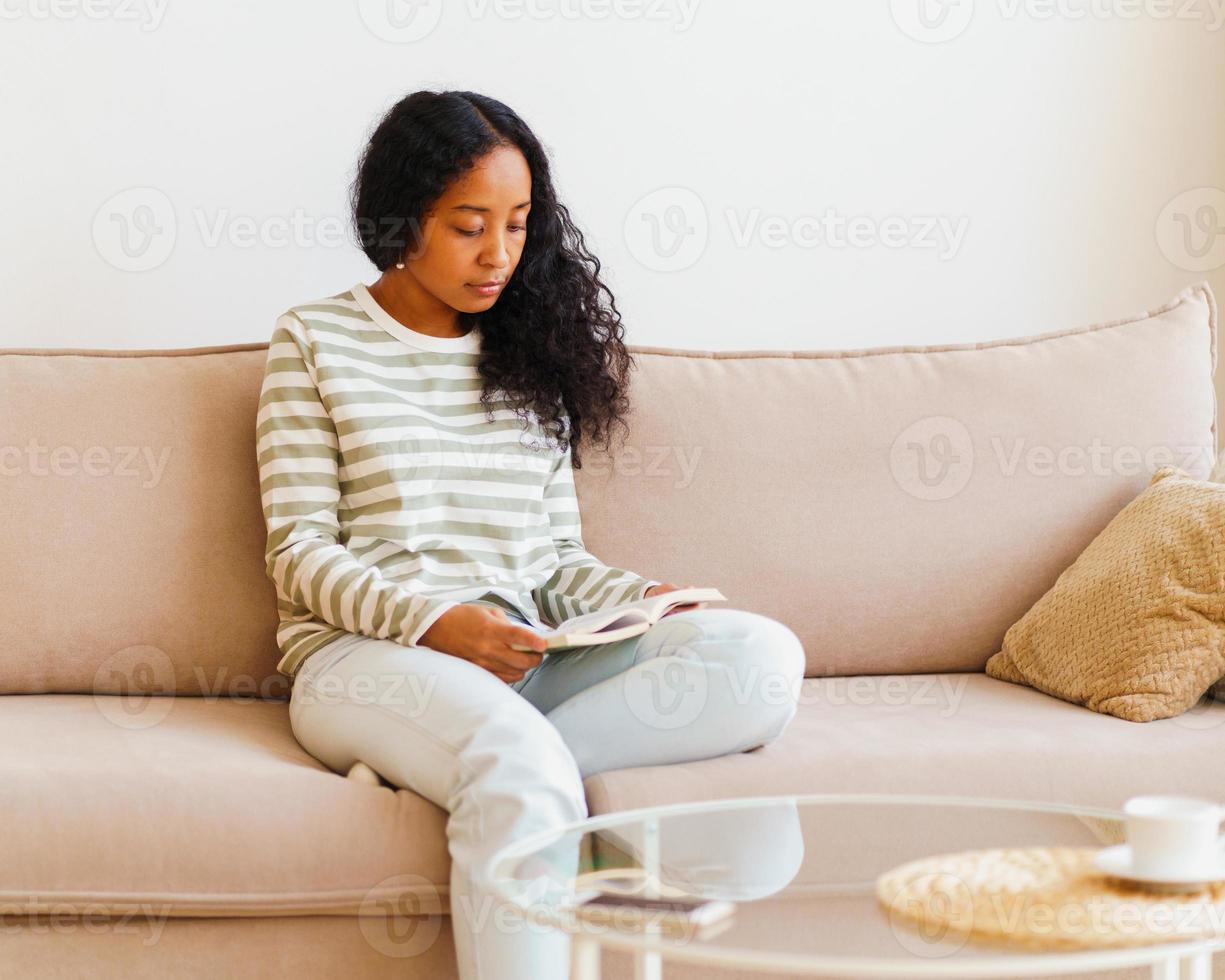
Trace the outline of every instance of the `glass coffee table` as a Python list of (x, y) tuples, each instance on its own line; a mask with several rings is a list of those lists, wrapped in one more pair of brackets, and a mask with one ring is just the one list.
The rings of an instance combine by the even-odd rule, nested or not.
[[(663, 961), (800, 976), (901, 978), (1032, 977), (1146, 967), (1157, 980), (1210, 980), (1213, 952), (1225, 948), (1225, 939), (1169, 938), (1110, 947), (1053, 949), (973, 939), (893, 914), (877, 897), (877, 877), (903, 864), (936, 855), (990, 848), (1101, 848), (1125, 842), (1122, 812), (1024, 801), (880, 794), (757, 797), (628, 810), (591, 818), (553, 832), (522, 839), (495, 856), (490, 865), (499, 896), (530, 920), (569, 934), (573, 980), (599, 980), (601, 949), (620, 950), (633, 956), (639, 980), (659, 980)], [(731, 901), (735, 912), (705, 931), (672, 932), (650, 917), (641, 925), (622, 918), (600, 923), (574, 913), (574, 898), (595, 889), (654, 898), (694, 896)]]

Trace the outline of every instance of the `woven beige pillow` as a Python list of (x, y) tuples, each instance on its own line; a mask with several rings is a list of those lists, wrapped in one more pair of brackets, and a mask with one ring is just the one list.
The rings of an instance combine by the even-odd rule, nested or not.
[[(1225, 483), (1225, 453), (1218, 457), (1217, 462), (1213, 471), (1209, 478), (1212, 482)], [(1223, 677), (1214, 684), (1209, 693), (1214, 699), (1218, 700), (1225, 701), (1225, 677)]]
[(1058, 698), (1131, 721), (1147, 721), (1173, 716), (1191, 708), (1225, 672), (1225, 484), (1195, 479), (1175, 466), (1157, 469), (1148, 486), (1113, 518), (1041, 599), (1006, 632), (1001, 649), (985, 665), (991, 677), (1029, 686)]

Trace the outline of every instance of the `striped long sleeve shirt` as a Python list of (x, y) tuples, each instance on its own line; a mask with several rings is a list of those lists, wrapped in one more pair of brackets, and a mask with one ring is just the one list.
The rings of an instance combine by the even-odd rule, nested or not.
[(480, 402), (479, 326), (461, 337), (442, 338), (415, 331), (391, 317), (361, 283), (346, 292), (291, 308), (277, 319), (269, 345), (256, 422), (257, 461), (267, 538), (266, 570), (278, 594), (278, 671), (292, 678), (308, 656), (342, 634), (354, 633), (413, 646), (446, 609), (480, 597), (519, 611), (535, 626), (552, 626), (569, 617), (640, 598), (656, 581), (601, 563), (583, 544), (569, 451), (548, 437), (534, 413), (516, 414), (505, 399), (494, 398), (490, 414)]

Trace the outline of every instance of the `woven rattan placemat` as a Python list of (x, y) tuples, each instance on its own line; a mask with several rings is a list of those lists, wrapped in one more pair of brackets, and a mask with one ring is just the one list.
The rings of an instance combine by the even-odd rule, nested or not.
[(1176, 893), (1158, 893), (1098, 871), (1092, 861), (1099, 848), (1036, 847), (968, 851), (923, 858), (894, 868), (878, 877), (876, 893), (894, 923), (932, 934), (1045, 949), (1133, 946), (1225, 936), (1225, 881)]

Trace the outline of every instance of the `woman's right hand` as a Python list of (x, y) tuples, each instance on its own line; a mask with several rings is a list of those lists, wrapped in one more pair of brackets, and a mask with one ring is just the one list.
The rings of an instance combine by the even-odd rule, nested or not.
[[(518, 681), (528, 670), (541, 662), (546, 646), (545, 639), (531, 629), (511, 621), (503, 609), (461, 603), (445, 611), (418, 640), (419, 644), (469, 661), (488, 670), (507, 683)], [(534, 652), (511, 649), (511, 643), (531, 647)]]

